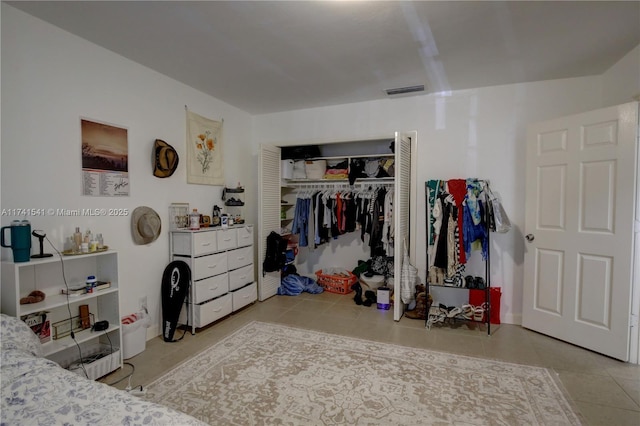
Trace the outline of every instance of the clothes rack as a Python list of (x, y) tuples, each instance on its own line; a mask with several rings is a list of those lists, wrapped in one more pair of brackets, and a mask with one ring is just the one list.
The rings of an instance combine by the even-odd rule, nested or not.
[[(433, 306), (429, 309), (428, 298), (432, 287), (470, 290), (474, 289), (463, 279), (467, 248), (479, 240), (483, 251), (484, 271), (484, 292), (485, 307), (482, 314), (482, 322), (487, 324), (487, 334), (491, 335), (491, 290), (490, 267), (490, 208), (487, 204), (485, 188), (489, 187), (490, 181), (473, 178), (466, 179), (432, 180), (425, 182), (426, 228), (426, 278), (425, 325), (428, 329), (435, 318), (442, 320), (443, 313), (439, 312), (440, 308)], [(480, 219), (479, 225), (485, 234), (481, 238), (465, 242), (464, 228), (459, 225), (469, 219), (475, 222), (476, 218)], [(445, 208), (449, 209), (446, 215), (442, 213), (440, 229), (436, 229), (439, 224), (433, 210), (444, 209), (442, 203), (451, 203)], [(447, 244), (446, 252), (448, 263), (446, 268), (442, 268), (443, 244)], [(455, 240), (454, 251), (449, 247), (452, 243), (451, 232), (460, 234), (460, 238)], [(467, 316), (457, 314), (449, 317), (454, 321), (463, 319), (469, 321)], [(449, 241), (441, 242), (443, 229), (449, 233), (444, 237)], [(473, 206), (475, 218), (471, 218), (469, 203)], [(451, 263), (451, 252), (455, 254), (457, 262)], [(449, 219), (449, 213), (455, 216)], [(445, 217), (449, 221), (445, 226)], [(453, 230), (448, 229), (453, 226)]]

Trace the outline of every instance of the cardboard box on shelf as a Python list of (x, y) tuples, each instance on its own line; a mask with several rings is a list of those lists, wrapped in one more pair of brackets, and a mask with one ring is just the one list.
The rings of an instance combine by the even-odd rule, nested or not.
[(50, 321), (47, 317), (48, 312), (44, 311), (22, 316), (21, 318), (32, 330), (39, 338), (41, 343), (45, 343), (51, 341), (51, 326)]

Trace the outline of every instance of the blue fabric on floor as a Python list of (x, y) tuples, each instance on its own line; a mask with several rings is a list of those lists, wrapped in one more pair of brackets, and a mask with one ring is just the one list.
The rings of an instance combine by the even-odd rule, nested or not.
[(277, 295), (283, 295), (296, 296), (305, 291), (312, 294), (318, 294), (324, 291), (322, 287), (318, 285), (316, 281), (311, 278), (298, 275), (288, 275), (281, 279), (281, 284), (277, 291)]

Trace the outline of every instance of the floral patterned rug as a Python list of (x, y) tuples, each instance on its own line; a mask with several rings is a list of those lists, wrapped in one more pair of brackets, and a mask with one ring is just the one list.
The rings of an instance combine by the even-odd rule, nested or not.
[(573, 411), (553, 373), (547, 369), (393, 345), (267, 323), (252, 322), (169, 372), (148, 386), (145, 398), (184, 412), (210, 424), (249, 425), (281, 424), (300, 425), (336, 425), (355, 424), (398, 425), (580, 425), (580, 417)]

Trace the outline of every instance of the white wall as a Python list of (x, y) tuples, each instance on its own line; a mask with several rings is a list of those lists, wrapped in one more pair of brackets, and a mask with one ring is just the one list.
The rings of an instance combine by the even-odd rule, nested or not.
[[(239, 167), (250, 155), (250, 115), (160, 74), (21, 12), (2, 3), (2, 84), (1, 207), (5, 209), (28, 208), (127, 208), (131, 211), (139, 206), (149, 206), (156, 210), (162, 219), (163, 233), (154, 243), (142, 246), (133, 245), (130, 228), (130, 217), (29, 217), (33, 228), (45, 230), (53, 243), (62, 248), (63, 240), (73, 233), (75, 226), (102, 233), (107, 245), (119, 251), (119, 265), (122, 314), (137, 311), (139, 297), (146, 296), (156, 324), (160, 321), (160, 286), (162, 273), (169, 260), (168, 235), (168, 205), (173, 202), (188, 202), (193, 207), (210, 214), (213, 204), (223, 205), (220, 199), (221, 187), (186, 184), (185, 105), (192, 111), (213, 119), (224, 118), (224, 143), (225, 175), (227, 184), (246, 183), (252, 176), (248, 167)], [(130, 196), (119, 198), (81, 196), (80, 116), (128, 128)], [(157, 137), (176, 147), (180, 157), (180, 165), (172, 178), (160, 179), (152, 175), (151, 148)], [(159, 328), (155, 327), (148, 331), (148, 338), (160, 334)], [(2, 216), (2, 226), (17, 218)], [(3, 259), (12, 258), (7, 248), (2, 250)]]
[[(424, 237), (425, 233), (424, 182), (434, 178), (476, 177), (490, 180), (495, 191), (499, 192), (514, 226), (509, 234), (492, 234), (491, 284), (502, 287), (502, 320), (507, 323), (519, 323), (522, 309), (522, 292), (524, 248), (522, 230), (524, 226), (525, 148), (527, 123), (600, 107), (600, 77), (581, 78), (501, 86), (453, 92), (449, 95), (427, 95), (263, 115), (254, 117), (253, 138), (256, 152), (260, 144), (285, 145), (313, 141), (357, 140), (393, 135), (395, 130), (417, 130), (417, 181), (414, 190), (414, 199), (417, 212), (417, 247), (414, 261), (424, 280), (426, 260)], [(449, 292), (435, 295), (443, 300), (457, 297)]]
[(639, 45), (621, 59), (602, 75), (602, 106), (611, 106), (629, 102), (633, 100), (640, 100), (640, 45)]

